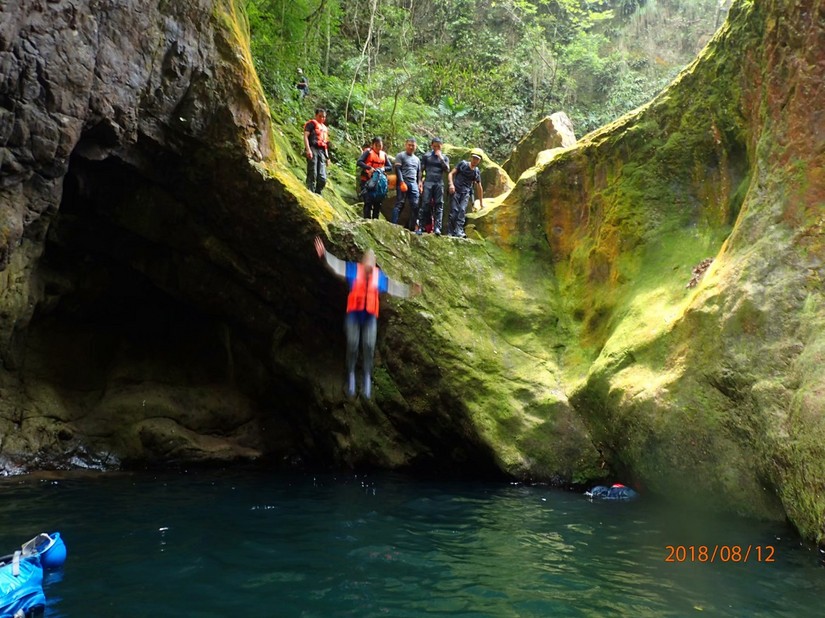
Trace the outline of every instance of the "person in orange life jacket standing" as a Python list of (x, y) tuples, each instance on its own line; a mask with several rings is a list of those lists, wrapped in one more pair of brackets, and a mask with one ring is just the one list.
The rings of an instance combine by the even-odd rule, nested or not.
[(462, 160), (456, 166), (448, 175), (449, 185), (449, 191), (451, 198), (448, 235), (457, 237), (466, 238), (464, 230), (466, 210), (473, 187), (477, 186), (481, 209), (483, 206), (483, 193), (479, 165), (482, 159), (481, 149), (473, 148), (470, 153), (471, 157), (469, 162)]
[(347, 369), (347, 394), (351, 397), (355, 395), (355, 369), (358, 356), (359, 338), (362, 350), (363, 382), (362, 395), (369, 400), (371, 396), (371, 378), (377, 331), (377, 320), (379, 312), (379, 294), (385, 292), (398, 297), (407, 298), (421, 293), (421, 285), (416, 283), (410, 286), (389, 279), (376, 265), (375, 254), (370, 248), (364, 253), (360, 262), (346, 262), (327, 252), (321, 239), (317, 236), (314, 241), (317, 254), (335, 274), (346, 279), (349, 290), (345, 327), (347, 343), (346, 361)]
[[(387, 174), (392, 170), (392, 166), (387, 155), (383, 150), (383, 141), (381, 137), (377, 136), (372, 139), (370, 148), (362, 153), (357, 162), (356, 166), (362, 170), (360, 177), (362, 190), (367, 180), (370, 178), (376, 169), (383, 169)], [(365, 196), (363, 211), (363, 217), (369, 219), (369, 218), (378, 219), (380, 212), (381, 200), (374, 201)]]
[(407, 228), (412, 231), (416, 231), (419, 211), (419, 198), (422, 188), (421, 161), (415, 154), (417, 143), (415, 139), (411, 137), (405, 141), (405, 150), (396, 156), (394, 165), (397, 177), (397, 198), (392, 214), (392, 223), (397, 223), (401, 212), (408, 198), (410, 203), (410, 215)]
[(326, 183), (326, 165), (329, 160), (329, 150), (328, 129), (325, 123), (326, 117), (326, 110), (318, 107), (315, 111), (315, 117), (304, 124), (304, 133), (305, 155), (307, 159), (307, 177), (306, 184), (309, 190), (320, 195)]

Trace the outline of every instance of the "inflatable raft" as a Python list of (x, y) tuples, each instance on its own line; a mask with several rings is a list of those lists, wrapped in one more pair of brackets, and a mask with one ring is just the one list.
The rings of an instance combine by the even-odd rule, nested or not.
[(25, 543), (11, 554), (0, 557), (0, 618), (36, 618), (42, 616), (45, 609), (46, 601), (42, 586), (44, 569), (56, 569), (62, 567), (66, 559), (66, 547), (58, 531), (50, 534), (42, 533)]

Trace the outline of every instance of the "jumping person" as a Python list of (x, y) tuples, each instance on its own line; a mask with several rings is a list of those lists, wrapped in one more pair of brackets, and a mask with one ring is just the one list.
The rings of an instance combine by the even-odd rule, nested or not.
[(330, 158), (329, 153), (328, 129), (325, 123), (326, 117), (326, 110), (318, 107), (315, 111), (315, 117), (305, 123), (303, 132), (305, 148), (305, 155), (307, 159), (307, 177), (306, 184), (310, 191), (320, 195), (326, 183), (326, 165)]
[(395, 206), (392, 213), (392, 223), (397, 223), (404, 206), (408, 199), (410, 203), (410, 214), (407, 228), (415, 232), (419, 213), (419, 198), (421, 191), (421, 161), (415, 154), (417, 143), (415, 139), (411, 137), (405, 141), (405, 150), (396, 156), (394, 166), (397, 178), (397, 196)]
[[(443, 179), (445, 173), (449, 172), (449, 158), (442, 151), (442, 140), (438, 137), (434, 137), (431, 141), (431, 151), (425, 154), (421, 159), (423, 174), (423, 187), (419, 211), (419, 217), (417, 234), (422, 234), (432, 218), (434, 235), (440, 235), (443, 216), (444, 192)], [(430, 201), (434, 202), (431, 210)]]
[(336, 275), (346, 279), (349, 290), (345, 323), (345, 328), (347, 343), (346, 359), (347, 377), (347, 394), (351, 397), (356, 396), (355, 371), (358, 356), (359, 340), (362, 349), (363, 383), (362, 394), (368, 400), (371, 396), (371, 379), (377, 332), (377, 320), (379, 312), (379, 294), (385, 292), (397, 297), (407, 298), (421, 293), (421, 285), (416, 283), (410, 286), (389, 279), (376, 265), (375, 253), (370, 249), (364, 252), (360, 262), (346, 262), (327, 252), (321, 239), (317, 236), (314, 241), (317, 254)]
[(482, 159), (482, 152), (477, 148), (470, 151), (471, 156), (469, 162), (462, 160), (457, 165), (448, 175), (449, 185), (449, 191), (451, 195), (451, 203), (449, 217), (449, 235), (463, 238), (467, 238), (464, 231), (466, 210), (471, 192), (474, 186), (477, 186), (481, 208), (483, 208), (483, 191), (481, 183), (480, 171), (478, 166)]
[[(364, 186), (376, 169), (383, 169), (385, 173), (391, 172), (392, 167), (387, 154), (383, 150), (383, 141), (381, 137), (375, 135), (371, 142), (371, 147), (367, 150), (363, 151), (356, 164), (362, 171), (360, 176), (362, 192), (363, 193)], [(363, 216), (367, 219), (378, 219), (382, 200), (375, 200), (364, 194), (364, 199)]]

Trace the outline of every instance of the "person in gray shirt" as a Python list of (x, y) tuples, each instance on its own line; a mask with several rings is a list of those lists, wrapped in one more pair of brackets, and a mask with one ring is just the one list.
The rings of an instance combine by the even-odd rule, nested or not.
[[(430, 223), (435, 235), (440, 235), (443, 216), (444, 194), (443, 175), (449, 171), (449, 157), (442, 153), (442, 139), (435, 136), (431, 141), (431, 150), (420, 158), (423, 170), (423, 187), (419, 211), (419, 217), (417, 234), (422, 234)], [(432, 209), (429, 205), (432, 200)]]
[(411, 212), (407, 226), (411, 231), (415, 230), (418, 218), (419, 197), (421, 190), (421, 162), (415, 154), (417, 143), (414, 138), (408, 138), (405, 143), (405, 151), (398, 154), (395, 160), (394, 166), (397, 177), (397, 196), (391, 219), (392, 223), (397, 223), (406, 202), (409, 198)]

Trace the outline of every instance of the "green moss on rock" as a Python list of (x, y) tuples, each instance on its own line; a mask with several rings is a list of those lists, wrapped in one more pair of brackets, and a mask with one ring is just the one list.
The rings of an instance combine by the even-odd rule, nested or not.
[[(790, 517), (807, 538), (821, 539), (823, 526), (822, 411), (817, 398), (822, 383), (818, 335), (809, 327), (823, 320), (820, 275), (822, 262), (821, 227), (810, 209), (823, 197), (823, 157), (804, 131), (820, 114), (795, 93), (819, 83), (814, 71), (786, 71), (789, 61), (812, 67), (825, 52), (805, 52), (806, 60), (791, 60), (800, 49), (812, 50), (824, 34), (807, 29), (803, 9), (788, 2), (742, 2), (736, 3), (728, 23), (695, 62), (666, 91), (645, 107), (582, 139), (576, 148), (561, 152), (522, 176), (513, 191), (473, 221), (482, 235), (516, 251), (549, 249), (546, 262), (562, 295), (560, 322), (569, 324), (570, 339), (561, 360), (570, 401), (613, 466), (658, 493), (761, 517)], [(694, 289), (687, 287), (693, 267), (709, 256), (715, 260)]]

